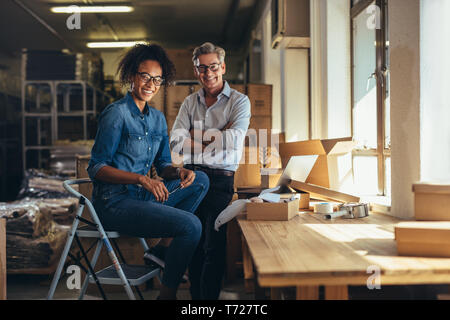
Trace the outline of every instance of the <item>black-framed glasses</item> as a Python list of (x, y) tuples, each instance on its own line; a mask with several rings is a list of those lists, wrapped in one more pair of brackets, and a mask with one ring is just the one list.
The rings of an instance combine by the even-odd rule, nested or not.
[(164, 82), (165, 79), (160, 76), (158, 76), (154, 77), (149, 74), (145, 72), (140, 72), (136, 73), (138, 74), (141, 80), (144, 84), (148, 84), (151, 80), (155, 86), (160, 86), (165, 83)]
[(204, 73), (209, 69), (213, 72), (217, 72), (219, 69), (221, 65), (221, 63), (213, 63), (208, 66), (206, 65), (202, 65), (196, 66), (198, 72), (200, 73)]

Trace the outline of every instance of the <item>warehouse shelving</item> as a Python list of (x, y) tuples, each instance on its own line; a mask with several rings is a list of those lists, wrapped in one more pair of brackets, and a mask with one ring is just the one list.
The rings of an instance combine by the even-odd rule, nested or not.
[[(88, 125), (88, 119), (96, 117), (99, 105), (105, 105), (110, 101), (111, 97), (107, 94), (83, 80), (23, 80), (21, 93), (22, 109), (22, 146), (23, 170), (27, 170), (27, 151), (37, 150), (38, 154), (38, 168), (41, 168), (43, 163), (42, 155), (42, 151), (54, 149), (55, 147), (54, 143), (61, 138), (60, 131), (60, 127), (62, 118), (73, 117), (82, 118), (82, 123), (81, 127), (76, 129), (82, 134), (79, 138), (85, 140), (89, 138)], [(35, 134), (32, 138), (37, 142), (33, 144), (27, 143), (28, 131), (27, 120), (36, 120)], [(34, 102), (26, 94), (35, 89)], [(46, 93), (48, 101), (42, 102)], [(70, 100), (74, 98), (80, 99), (74, 103)], [(49, 127), (45, 127), (45, 122), (50, 123)], [(28, 104), (34, 108), (27, 108)]]

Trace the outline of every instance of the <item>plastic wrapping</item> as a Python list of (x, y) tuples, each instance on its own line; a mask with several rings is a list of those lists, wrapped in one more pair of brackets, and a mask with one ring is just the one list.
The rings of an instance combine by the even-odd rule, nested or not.
[(72, 196), (63, 188), (62, 182), (68, 177), (57, 176), (53, 175), (49, 175), (43, 172), (36, 169), (29, 169), (25, 171), (24, 176), (22, 183), (21, 188), (17, 197), (18, 200), (26, 198), (67, 198)]
[[(8, 273), (51, 273), (54, 265), (58, 259), (64, 246), (67, 235), (74, 217), (77, 205), (77, 199), (73, 198), (63, 199), (33, 199), (28, 198), (10, 203), (0, 203), (0, 218), (6, 218), (6, 227), (7, 267)], [(61, 225), (55, 221), (64, 221), (68, 225)]]
[(250, 202), (262, 202), (264, 198), (273, 193), (281, 190), (281, 186), (277, 186), (277, 187), (269, 189), (263, 190), (258, 197), (253, 198), (249, 200), (245, 199), (236, 200), (221, 212), (218, 216), (215, 221), (215, 230), (218, 231), (223, 224), (227, 223), (237, 216), (243, 214), (246, 208), (246, 204)]

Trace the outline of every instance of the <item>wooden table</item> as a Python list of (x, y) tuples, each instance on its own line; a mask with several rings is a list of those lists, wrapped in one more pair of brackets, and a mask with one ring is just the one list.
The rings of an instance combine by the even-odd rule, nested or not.
[[(401, 221), (387, 215), (372, 213), (369, 217), (349, 220), (340, 218), (333, 220), (324, 220), (320, 215), (309, 213), (301, 213), (289, 221), (247, 221), (243, 215), (238, 220), (246, 246), (242, 253), (251, 257), (258, 282), (261, 287), (271, 287), (271, 298), (279, 298), (279, 287), (297, 287), (297, 299), (319, 299), (319, 286), (325, 286), (325, 299), (348, 299), (348, 285), (367, 285), (368, 279), (373, 286), (379, 280), (381, 285), (443, 284), (450, 283), (450, 258), (398, 257), (394, 235), (394, 225)], [(248, 256), (244, 256), (244, 271), (251, 272)], [(380, 270), (380, 277), (376, 277), (373, 270)]]

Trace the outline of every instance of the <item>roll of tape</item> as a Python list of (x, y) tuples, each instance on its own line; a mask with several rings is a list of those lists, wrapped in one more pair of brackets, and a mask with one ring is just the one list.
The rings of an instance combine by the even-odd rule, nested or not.
[(330, 203), (316, 203), (318, 204), (314, 204), (314, 213), (324, 214), (328, 214), (333, 213), (333, 205)]

